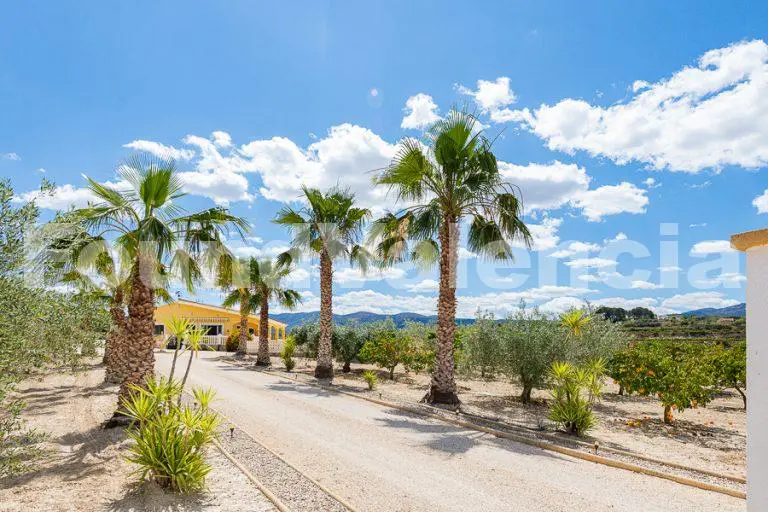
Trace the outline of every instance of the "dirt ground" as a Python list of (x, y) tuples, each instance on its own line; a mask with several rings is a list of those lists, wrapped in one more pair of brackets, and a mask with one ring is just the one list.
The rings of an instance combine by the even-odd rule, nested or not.
[(100, 425), (111, 415), (116, 405), (116, 387), (103, 385), (103, 369), (94, 363), (80, 374), (54, 373), (38, 379), (31, 379), (19, 385), (19, 395), (27, 404), (23, 416), (28, 426), (47, 433), (47, 440), (40, 445), (44, 453), (34, 464), (33, 469), (25, 474), (0, 480), (0, 511), (199, 511), (238, 511), (273, 510), (272, 504), (216, 449), (209, 450), (208, 459), (213, 468), (208, 478), (208, 492), (200, 495), (182, 497), (165, 491), (153, 484), (136, 485), (132, 466), (124, 459), (129, 442), (121, 429), (103, 430)]
[[(741, 398), (735, 391), (727, 390), (704, 407), (676, 412), (674, 425), (665, 425), (662, 420), (662, 404), (654, 398), (618, 395), (618, 387), (611, 382), (606, 384), (601, 402), (596, 405), (597, 424), (586, 439), (591, 442), (596, 441), (602, 446), (607, 446), (700, 469), (746, 477), (746, 417)], [(458, 378), (457, 383), (464, 412), (532, 428), (556, 431), (557, 427), (547, 419), (549, 391), (535, 390), (533, 396), (535, 403), (524, 405), (517, 398), (521, 390), (516, 384), (501, 380), (480, 380)], [(378, 390), (369, 392), (361, 376), (363, 369), (375, 369), (373, 366), (352, 364), (353, 373), (343, 374), (338, 367), (333, 383), (346, 386), (357, 392), (368, 393), (416, 403), (425, 395), (430, 379), (430, 375), (396, 372), (396, 381), (390, 381), (387, 372), (379, 371)], [(299, 358), (296, 371), (311, 375), (314, 362)], [(276, 369), (284, 369), (281, 361), (275, 357), (272, 362)]]

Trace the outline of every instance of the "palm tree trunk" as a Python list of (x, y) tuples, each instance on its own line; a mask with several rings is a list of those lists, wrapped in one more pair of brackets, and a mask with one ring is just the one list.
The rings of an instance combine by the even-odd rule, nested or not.
[(151, 260), (144, 261), (138, 256), (131, 273), (131, 291), (128, 303), (128, 317), (126, 325), (126, 336), (120, 352), (125, 362), (123, 379), (118, 396), (119, 404), (129, 396), (131, 385), (143, 386), (147, 377), (154, 375), (154, 305), (154, 291), (151, 286), (151, 280), (152, 264)]
[(259, 336), (259, 342), (256, 365), (268, 367), (271, 363), (269, 349), (269, 335), (270, 331), (268, 322), (269, 322), (268, 314), (269, 312), (268, 295), (264, 289), (262, 293), (260, 309)]
[(317, 350), (317, 361), (315, 371), (315, 377), (319, 379), (332, 379), (333, 375), (332, 350), (332, 261), (327, 253), (323, 251), (320, 256), (320, 292), (321, 296), (320, 313), (320, 337)]
[(247, 305), (248, 303), (246, 294), (242, 294), (240, 300), (240, 321), (239, 325), (240, 327), (239, 340), (236, 355), (239, 357), (245, 357), (247, 354), (247, 343), (250, 337), (248, 329), (248, 320)]
[(104, 357), (105, 369), (105, 382), (110, 383), (121, 383), (123, 376), (123, 364), (121, 346), (125, 338), (126, 321), (124, 307), (124, 301), (122, 289), (118, 288), (114, 293), (110, 306), (110, 314), (112, 321), (112, 328), (107, 338)]
[(424, 399), (428, 403), (436, 403), (456, 405), (460, 403), (456, 390), (454, 375), (454, 345), (456, 302), (455, 290), (456, 286), (456, 267), (458, 246), (459, 228), (453, 217), (445, 214), (440, 227), (440, 257), (439, 268), (440, 274), (438, 308), (437, 345), (435, 367), (432, 377), (430, 389)]

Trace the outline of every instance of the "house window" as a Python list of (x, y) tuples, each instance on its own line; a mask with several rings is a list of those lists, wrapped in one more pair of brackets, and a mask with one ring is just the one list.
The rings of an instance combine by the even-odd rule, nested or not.
[(200, 327), (205, 331), (205, 335), (210, 336), (215, 336), (223, 334), (223, 325), (219, 324), (204, 324)]
[(271, 339), (274, 340), (276, 339), (276, 329), (275, 327), (271, 327), (270, 329), (271, 333)]
[(165, 331), (165, 326), (162, 324), (155, 324), (154, 327), (154, 335), (156, 336), (160, 336), (164, 335)]
[(255, 332), (253, 328), (249, 328), (248, 331), (250, 335), (253, 335)]

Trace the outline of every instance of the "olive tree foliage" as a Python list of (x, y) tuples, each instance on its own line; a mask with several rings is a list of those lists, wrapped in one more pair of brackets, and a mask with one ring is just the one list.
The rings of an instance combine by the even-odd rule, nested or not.
[(489, 376), (502, 375), (517, 381), (522, 387), (520, 398), (523, 403), (530, 402), (532, 390), (546, 387), (552, 365), (557, 362), (565, 362), (580, 366), (586, 365), (597, 359), (609, 359), (629, 344), (629, 337), (613, 322), (587, 311), (571, 311), (564, 314), (558, 319), (544, 314), (537, 309), (526, 309), (524, 305), (500, 322), (488, 313), (479, 313), (475, 324), (467, 330), (463, 346), (463, 369), (473, 375)]
[(504, 358), (500, 327), (498, 322), (492, 314), (479, 312), (475, 324), (470, 328), (466, 330), (463, 370), (471, 374), (478, 374), (482, 377), (492, 377), (501, 371)]
[(520, 309), (499, 326), (502, 359), (500, 365), (501, 371), (508, 376), (517, 379), (522, 388), (520, 398), (523, 403), (529, 403), (533, 389), (545, 387), (549, 370), (554, 362), (567, 360), (565, 353), (565, 332), (559, 324), (536, 309), (530, 312)]
[[(8, 181), (0, 181), (0, 476), (24, 469), (23, 449), (28, 440), (19, 419), (22, 404), (8, 395), (19, 381), (48, 367), (77, 367), (84, 356), (94, 354), (97, 346), (104, 338), (109, 328), (109, 319), (105, 303), (99, 295), (87, 293), (62, 293), (32, 284), (32, 280), (23, 279), (29, 269), (25, 247), (39, 217), (39, 211), (32, 201), (18, 205), (11, 201), (14, 195)], [(45, 185), (40, 193), (45, 193), (49, 187)]]
[(345, 374), (351, 371), (351, 363), (356, 360), (361, 349), (369, 337), (369, 330), (366, 326), (355, 323), (344, 325), (335, 325), (332, 341), (333, 345), (333, 354), (337, 361), (343, 364), (342, 370)]

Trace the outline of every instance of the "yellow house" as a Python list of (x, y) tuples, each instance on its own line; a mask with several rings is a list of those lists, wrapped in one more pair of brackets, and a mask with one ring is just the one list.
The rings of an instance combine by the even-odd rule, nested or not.
[[(224, 346), (233, 329), (239, 327), (240, 319), (239, 311), (222, 307), (205, 304), (192, 301), (179, 299), (172, 303), (163, 305), (156, 308), (154, 316), (155, 326), (155, 335), (159, 345), (163, 345), (170, 334), (169, 328), (172, 317), (188, 319), (193, 325), (200, 326), (207, 330), (207, 334), (204, 338), (204, 344), (215, 348)], [(281, 350), (286, 334), (286, 324), (269, 319), (270, 352), (276, 353)], [(258, 315), (251, 314), (248, 318), (248, 326), (251, 337), (247, 348), (248, 352), (255, 352), (258, 345), (258, 337), (260, 320)]]

